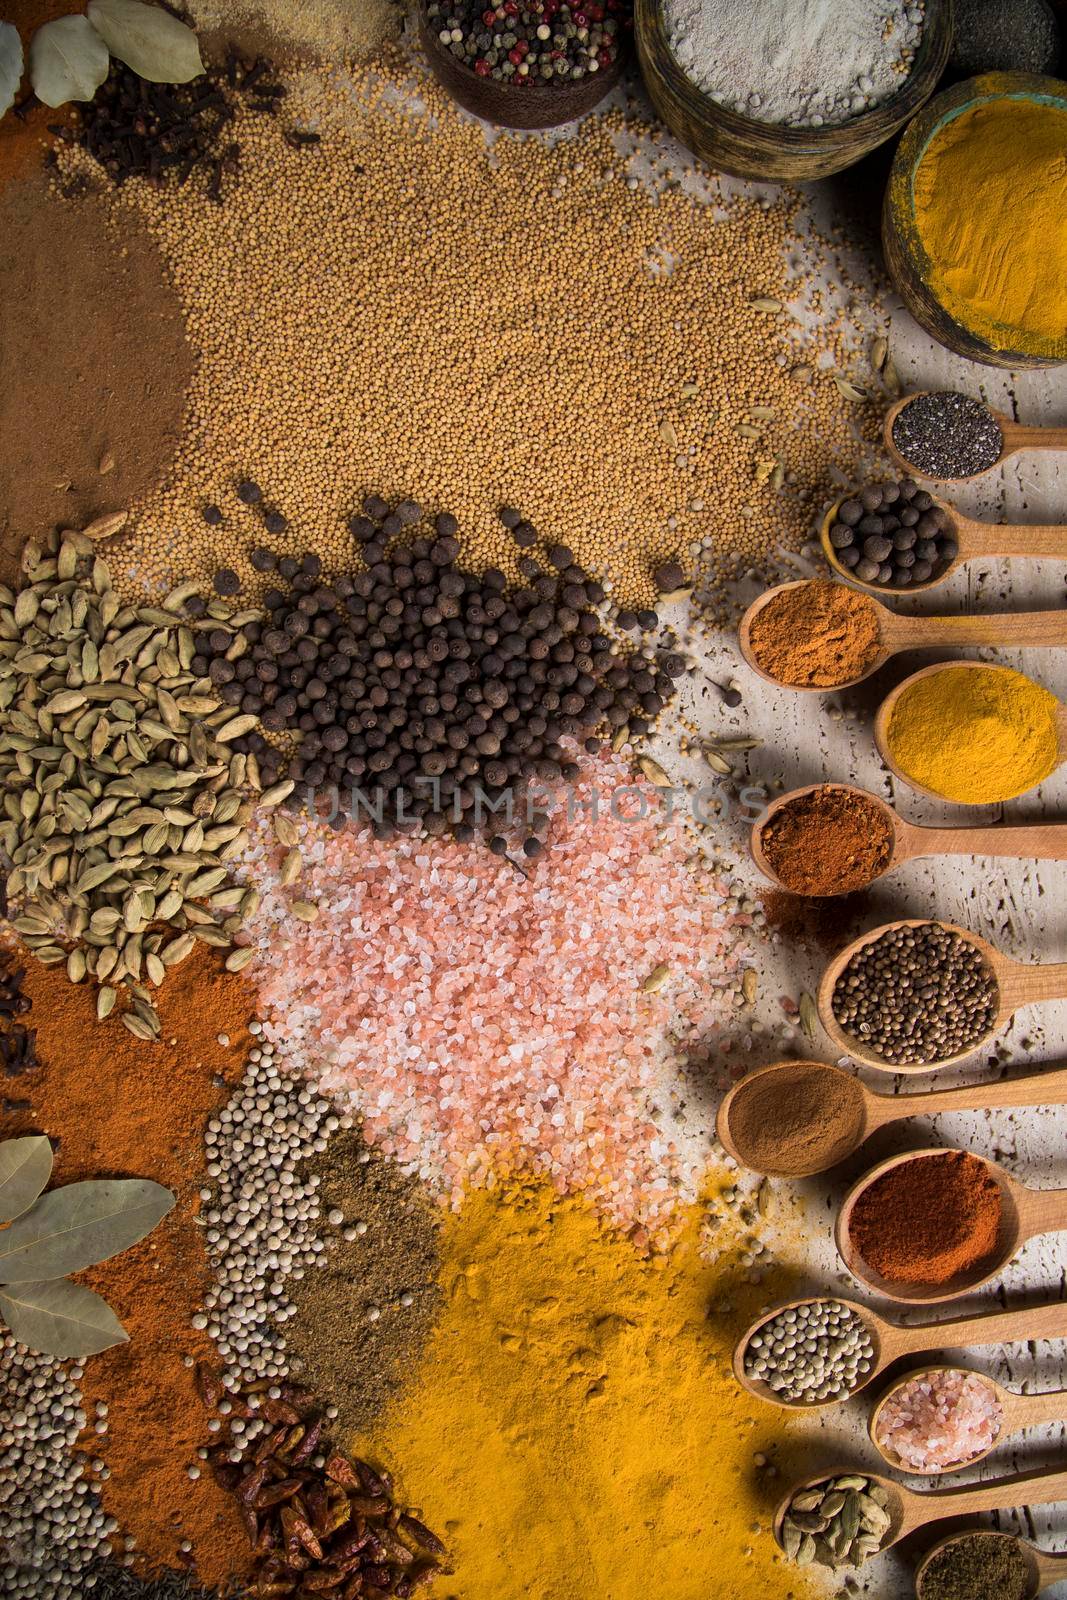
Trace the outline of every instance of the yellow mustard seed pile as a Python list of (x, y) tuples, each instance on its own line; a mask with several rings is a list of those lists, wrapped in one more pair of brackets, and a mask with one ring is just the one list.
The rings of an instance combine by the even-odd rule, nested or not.
[[(322, 133), (320, 145), (294, 151), (273, 120), (243, 112), (233, 130), (242, 150), (240, 179), (219, 207), (192, 186), (159, 192), (131, 182), (114, 199), (141, 211), (159, 240), (183, 303), (198, 363), (182, 442), (161, 489), (139, 506), (111, 564), (130, 591), (234, 567), (254, 594), (263, 585), (246, 560), (257, 542), (281, 552), (316, 548), (329, 570), (352, 559), (346, 520), (368, 492), (456, 514), (469, 561), (514, 569), (515, 545), (496, 513), (511, 504), (547, 538), (570, 546), (585, 567), (611, 578), (617, 599), (649, 604), (655, 565), (702, 545), (711, 589), (807, 536), (832, 463), (853, 461), (863, 408), (843, 397), (832, 378), (848, 358), (848, 321), (828, 311), (802, 320), (785, 307), (817, 304), (789, 252), (811, 264), (819, 245), (797, 247), (800, 198), (760, 199), (720, 192), (706, 205), (661, 169), (649, 186), (635, 175), (633, 147), (659, 135), (614, 111), (560, 141), (502, 136), (492, 141), (429, 81), (417, 81), (424, 110), (398, 103), (413, 68), (388, 54), (359, 79), (307, 69), (290, 82), (284, 120)], [(241, 505), (235, 485), (251, 477), (263, 490), (260, 506)], [(280, 510), (289, 528), (264, 539), (264, 509)], [(206, 502), (225, 513), (217, 528), (201, 520)]]

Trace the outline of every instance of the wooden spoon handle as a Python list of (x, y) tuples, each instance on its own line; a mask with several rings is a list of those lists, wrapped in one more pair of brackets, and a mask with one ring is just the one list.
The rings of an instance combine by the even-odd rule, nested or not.
[(1067, 1421), (1067, 1391), (1055, 1390), (1044, 1393), (1021, 1395), (1012, 1407), (1011, 1425), (1014, 1430)]
[(961, 1349), (1001, 1343), (1030, 1342), (1042, 1339), (1067, 1339), (1067, 1302), (1055, 1302), (1041, 1306), (904, 1328), (894, 1323), (892, 1335), (893, 1356), (947, 1349)]
[(1059, 1553), (1047, 1552), (1031, 1546), (1031, 1551), (1037, 1567), (1039, 1581), (1042, 1590), (1067, 1575), (1067, 1555)]
[(1003, 959), (996, 974), (1000, 988), (1002, 1004), (1013, 1010), (1029, 1004), (1067, 998), (1067, 963), (1032, 965)]
[[(928, 617), (894, 617), (892, 624), (882, 629), (884, 642), (892, 651), (915, 648), (970, 647), (978, 646), (1047, 648), (1067, 645), (1067, 611), (1051, 611)], [(1067, 557), (1067, 530), (1062, 530), (1064, 535), (1063, 555)]]
[[(957, 1111), (1067, 1104), (1067, 1069), (1058, 1069), (1039, 1074), (1032, 1074), (1015, 1079), (917, 1094), (880, 1097), (887, 1101), (884, 1120), (889, 1121), (907, 1117)], [(883, 1109), (879, 1104), (876, 1115), (882, 1119)]]
[(936, 855), (977, 856), (1038, 860), (1067, 861), (1067, 822), (1014, 825), (994, 825), (982, 827), (926, 827), (909, 824), (904, 833), (909, 856), (927, 857)]
[(1060, 525), (1022, 525), (992, 524), (961, 518), (957, 515), (957, 522), (965, 529), (964, 554), (966, 560), (977, 556), (996, 557), (1049, 558), (1067, 557), (1067, 527)]
[(1044, 1234), (1067, 1231), (1067, 1190), (1016, 1190), (1020, 1222), (1021, 1241)]
[(1046, 449), (1051, 450), (1067, 450), (1067, 427), (1041, 427), (1010, 424), (1004, 428), (1005, 456), (1024, 450)]
[(1001, 1479), (924, 1494), (911, 1491), (905, 1492), (901, 1534), (908, 1533), (931, 1522), (961, 1515), (1056, 1503), (1067, 1499), (1067, 1471), (1051, 1472), (1038, 1470)]

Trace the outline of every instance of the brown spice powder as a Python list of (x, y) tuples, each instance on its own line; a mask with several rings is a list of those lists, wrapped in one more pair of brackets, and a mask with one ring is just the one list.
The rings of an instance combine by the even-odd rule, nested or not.
[(11, 581), (23, 543), (61, 525), (82, 527), (98, 514), (125, 508), (159, 483), (176, 445), (194, 364), (177, 298), (166, 277), (160, 252), (134, 215), (125, 216), (119, 238), (104, 200), (91, 193), (67, 202), (57, 198), (43, 173), (12, 182), (0, 197), (0, 274), (9, 311), (0, 324), (0, 517), (0, 581)]
[[(304, 1362), (301, 1377), (323, 1401), (333, 1401), (339, 1408), (338, 1433), (343, 1437), (364, 1434), (409, 1376), (431, 1329), (441, 1299), (437, 1281), (439, 1212), (416, 1177), (406, 1176), (392, 1160), (366, 1147), (357, 1132), (335, 1134), (325, 1154), (308, 1167), (322, 1178), (319, 1193), (324, 1220), (335, 1208), (345, 1215), (341, 1226), (323, 1226), (329, 1245), (328, 1266), (310, 1271), (288, 1289), (298, 1314), (286, 1323), (288, 1350)], [(343, 1237), (347, 1228), (360, 1230), (352, 1241)]]
[(243, 1070), (255, 997), (245, 978), (224, 972), (217, 952), (201, 948), (169, 975), (157, 998), (163, 1034), (155, 1045), (133, 1039), (115, 1012), (102, 1023), (95, 1018), (95, 986), (69, 984), (63, 969), (27, 961), (26, 984), (42, 1067), (17, 1080), (20, 1094), (32, 1095), (32, 1109), (4, 1121), (3, 1135), (33, 1130), (47, 1133), (56, 1144), (55, 1184), (109, 1176), (147, 1176), (175, 1190), (178, 1204), (141, 1244), (80, 1276), (107, 1299), (128, 1332), (130, 1341), (87, 1360), (81, 1388), (91, 1424), (98, 1401), (109, 1407), (107, 1435), (86, 1435), (85, 1452), (104, 1461), (112, 1475), (98, 1487), (105, 1508), (134, 1539), (147, 1565), (175, 1565), (181, 1540), (191, 1540), (196, 1571), (212, 1586), (247, 1568), (247, 1540), (231, 1498), (205, 1471), (197, 1482), (186, 1476), (198, 1446), (210, 1442), (188, 1359), (215, 1362), (211, 1340), (189, 1325), (208, 1285), (208, 1268), (197, 1216), (203, 1159), (202, 1126)]
[(829, 1072), (819, 1063), (796, 1062), (774, 1073), (757, 1073), (737, 1090), (729, 1110), (729, 1131), (742, 1161), (754, 1171), (789, 1176), (825, 1170), (843, 1158), (855, 1145), (863, 1126), (863, 1093), (858, 1081)]
[(949, 1150), (903, 1162), (885, 1172), (859, 1195), (849, 1221), (849, 1238), (866, 1264), (889, 1283), (938, 1286), (995, 1264), (1002, 1211), (1000, 1188), (984, 1162), (967, 1152)]
[(789, 892), (820, 897), (844, 895), (865, 887), (884, 873), (892, 857), (895, 837), (894, 828), (886, 808), (861, 792), (843, 786), (825, 785), (795, 798), (777, 810), (760, 832), (759, 842), (769, 867)]
[(780, 589), (757, 612), (750, 625), (750, 649), (761, 670), (782, 684), (793, 687), (838, 687), (859, 678), (873, 665), (882, 647), (877, 605), (870, 597), (828, 580), (817, 579)]

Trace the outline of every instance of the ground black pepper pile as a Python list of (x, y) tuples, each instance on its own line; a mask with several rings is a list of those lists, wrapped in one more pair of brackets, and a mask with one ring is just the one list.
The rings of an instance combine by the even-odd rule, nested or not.
[(935, 1063), (970, 1049), (990, 1030), (997, 1012), (999, 988), (979, 949), (952, 930), (934, 922), (891, 929), (856, 952), (837, 979), (832, 996), (832, 1012), (839, 1025), (867, 1050), (894, 1064)]
[(613, 65), (618, 53), (622, 28), (629, 24), (631, 7), (620, 0), (593, 0), (586, 4), (554, 0), (506, 0), (501, 4), (487, 6), (477, 0), (433, 0), (427, 7), (427, 20), (444, 46), (462, 63), (483, 77), (511, 83), (546, 86), (577, 81)]
[(291, 1285), (290, 1294), (297, 1314), (286, 1323), (287, 1348), (301, 1363), (301, 1380), (338, 1409), (337, 1427), (343, 1437), (364, 1436), (389, 1400), (408, 1379), (431, 1329), (441, 1298), (437, 1281), (439, 1212), (416, 1177), (405, 1176), (395, 1162), (368, 1148), (356, 1132), (334, 1134), (327, 1151), (309, 1167), (322, 1181), (318, 1192), (328, 1250), (327, 1263)]
[[(224, 629), (203, 636), (208, 654), (192, 664), (218, 684), (223, 701), (255, 715), (270, 734), (298, 733), (301, 743), (288, 771), (297, 782), (296, 800), (324, 793), (339, 827), (355, 806), (383, 838), (418, 827), (466, 839), (491, 826), (496, 806), (515, 800), (534, 782), (571, 781), (578, 773), (574, 740), (595, 754), (603, 736), (626, 727), (634, 737), (646, 733), (671, 695), (686, 662), (673, 652), (620, 653), (595, 610), (605, 599), (605, 589), (576, 565), (568, 547), (553, 544), (537, 556), (537, 532), (507, 507), (501, 513), (520, 547), (522, 586), (509, 592), (504, 574), (492, 567), (477, 575), (460, 570), (457, 519), (443, 512), (427, 530), (420, 507), (406, 500), (393, 508), (372, 495), (349, 524), (363, 554), (363, 569), (324, 583), (317, 555), (277, 560), (266, 546), (253, 551), (252, 564), (282, 580), (263, 597), (267, 617), (244, 627), (249, 650), (235, 661)], [(536, 816), (523, 846), (528, 857), (539, 855), (548, 819)], [(276, 773), (278, 756), (257, 751), (266, 781)], [(235, 574), (217, 573), (216, 588), (230, 594)]]
[(830, 543), (840, 564), (859, 582), (901, 588), (923, 584), (937, 578), (958, 555), (958, 545), (949, 514), (934, 503), (933, 498), (909, 478), (902, 481), (868, 486), (841, 502), (829, 531)]
[(915, 471), (933, 479), (948, 480), (964, 478), (990, 469), (999, 459), (1003, 446), (1003, 436), (999, 423), (985, 404), (969, 396), (949, 390), (918, 395), (900, 410), (893, 423), (892, 436), (895, 447)]
[(990, 1530), (976, 1531), (951, 1541), (924, 1569), (917, 1591), (920, 1600), (1027, 1600), (1034, 1591), (1029, 1565), (1014, 1537)]

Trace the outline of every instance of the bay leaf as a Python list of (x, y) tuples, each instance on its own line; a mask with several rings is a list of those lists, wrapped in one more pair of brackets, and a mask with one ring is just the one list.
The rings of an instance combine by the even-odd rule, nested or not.
[(84, 15), (73, 14), (56, 18), (36, 30), (29, 48), (29, 66), (31, 82), (36, 95), (46, 105), (56, 108), (73, 100), (90, 101), (107, 76), (109, 68), (109, 56), (106, 44)]
[(62, 1359), (89, 1356), (128, 1340), (128, 1336), (112, 1310), (102, 1298), (84, 1286), (61, 1279), (23, 1283), (0, 1291), (0, 1312), (16, 1338), (30, 1348)]
[(14, 104), (22, 75), (24, 62), (21, 40), (18, 30), (9, 23), (0, 21), (0, 117)]
[(153, 82), (174, 84), (188, 82), (204, 72), (195, 32), (159, 7), (142, 3), (142, 0), (90, 0), (87, 10), (88, 20), (101, 37), (111, 53), (128, 66), (139, 76)]
[(0, 1283), (27, 1282), (63, 1276), (104, 1260), (142, 1239), (175, 1204), (175, 1195), (151, 1180), (127, 1179), (78, 1182), (52, 1191), (0, 1235)]
[(0, 1222), (11, 1222), (28, 1210), (44, 1189), (51, 1174), (53, 1158), (49, 1140), (43, 1136), (29, 1136), (9, 1140), (0, 1145)]

